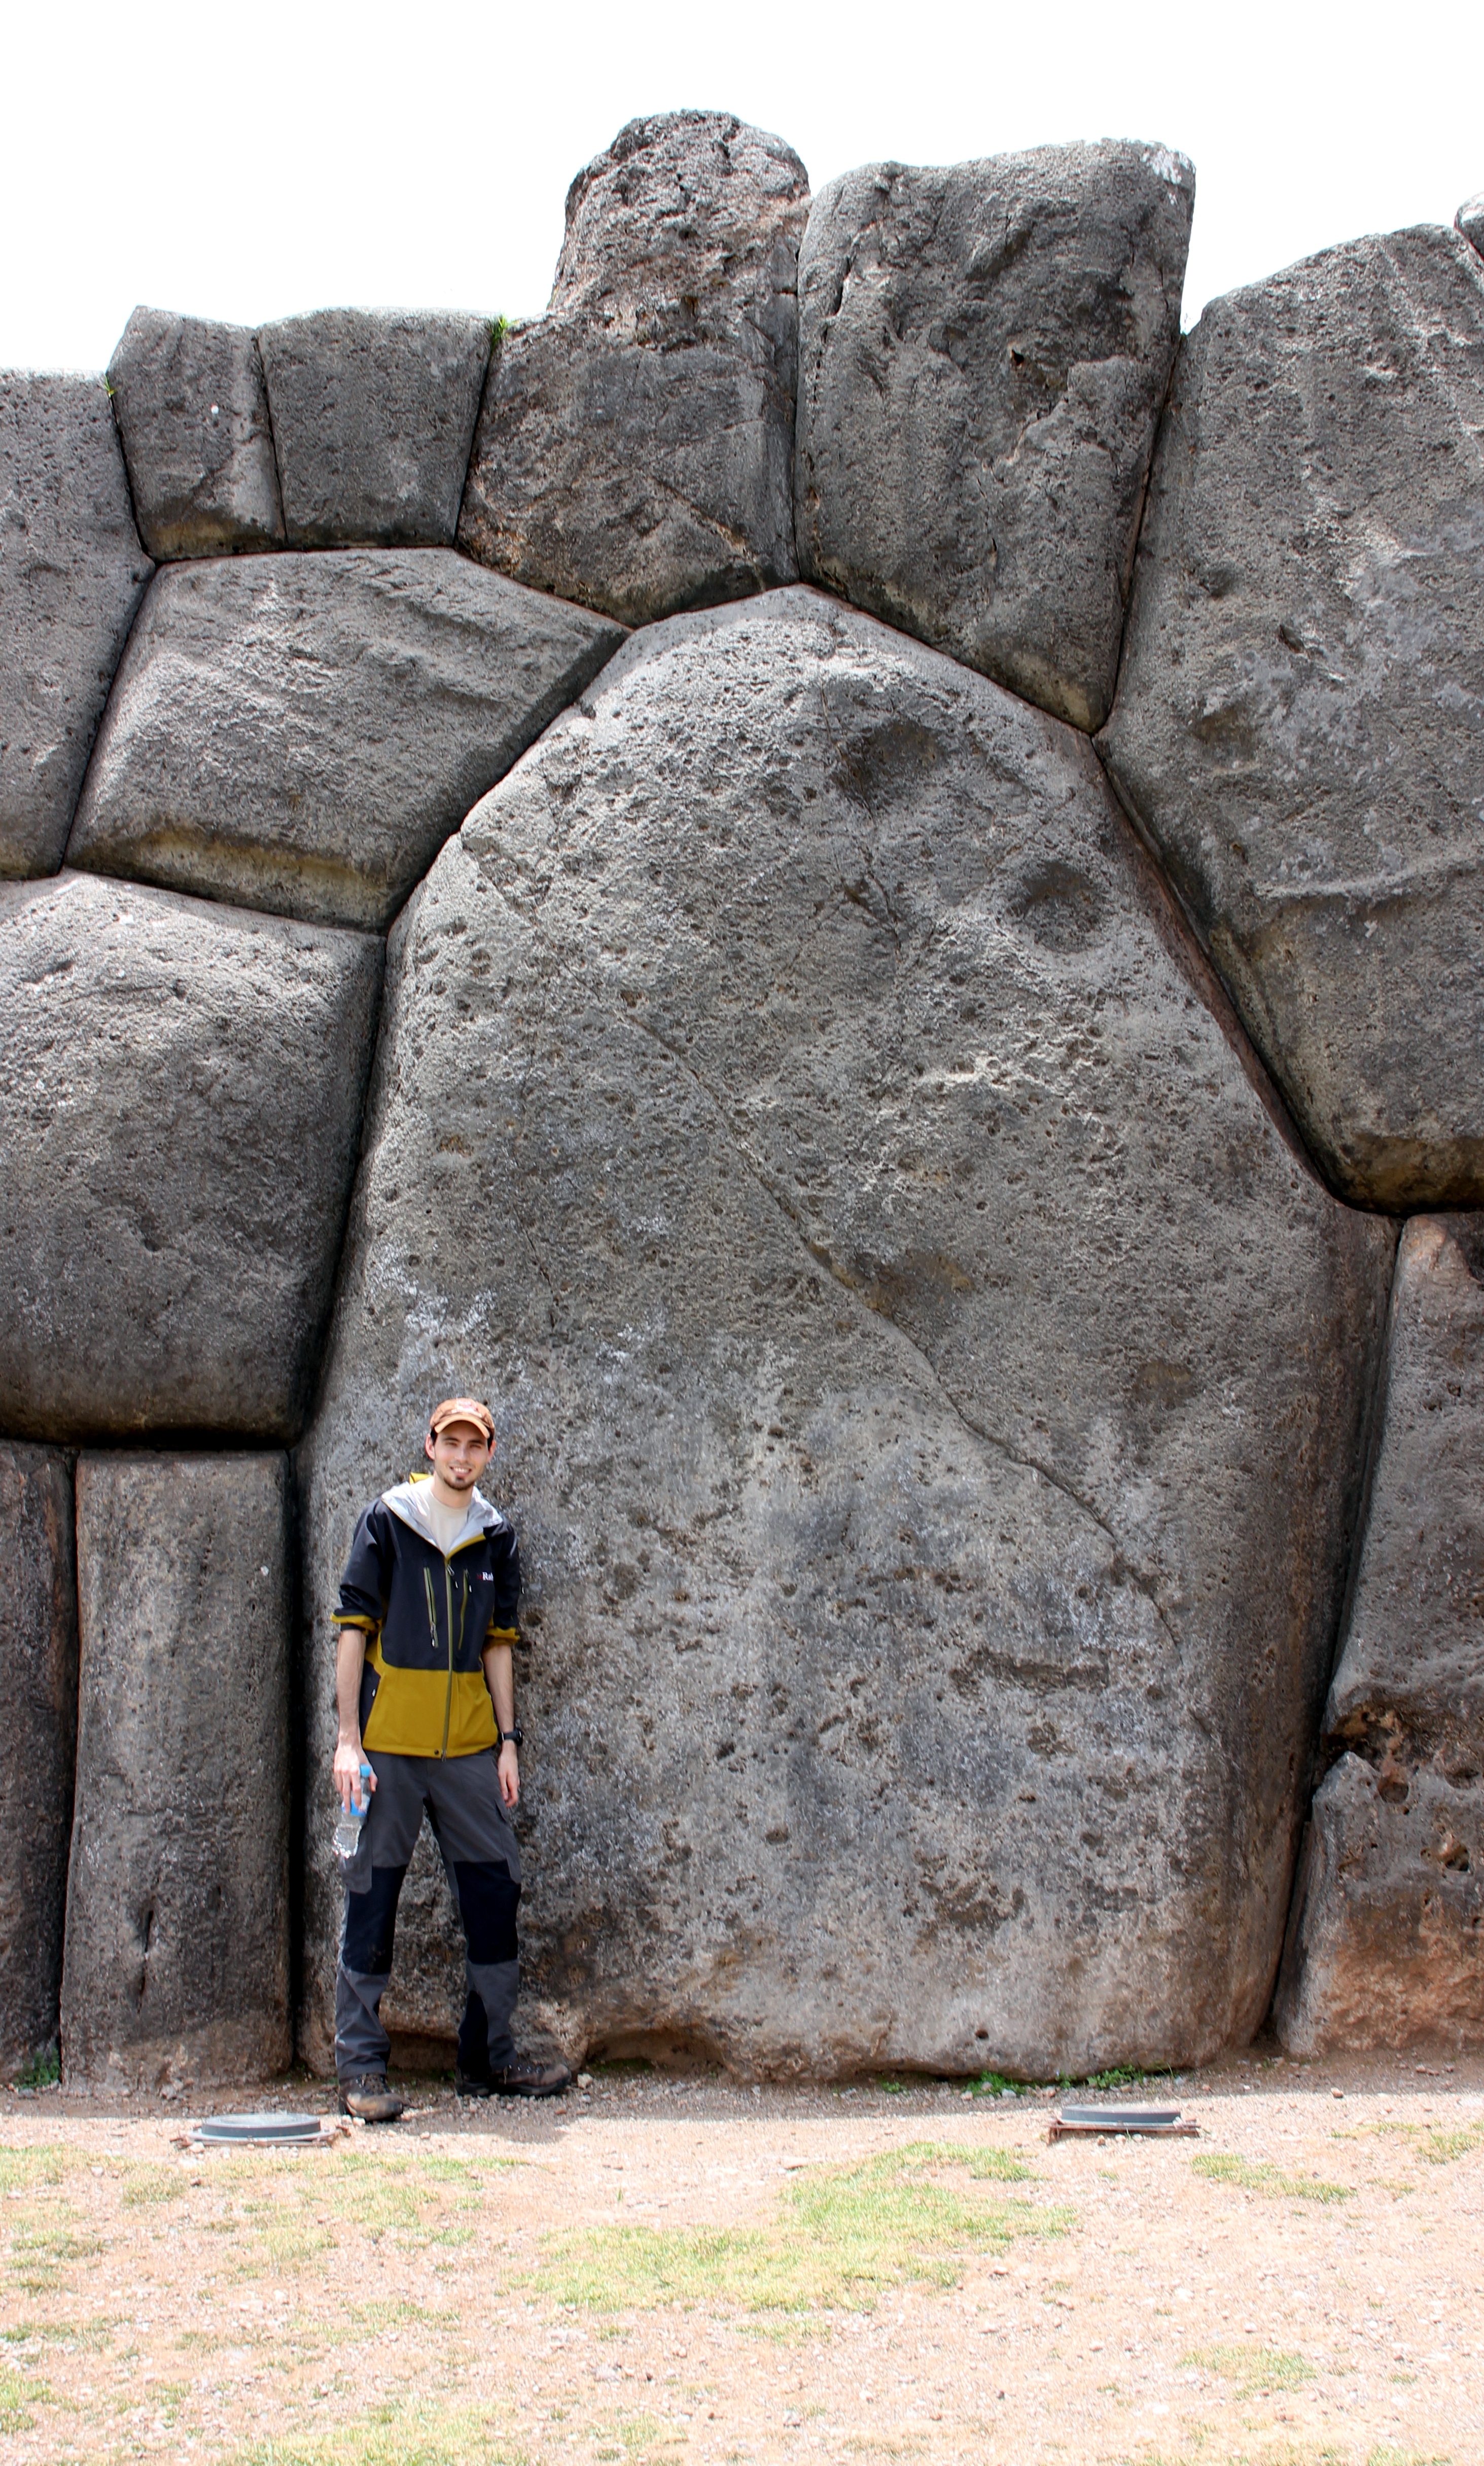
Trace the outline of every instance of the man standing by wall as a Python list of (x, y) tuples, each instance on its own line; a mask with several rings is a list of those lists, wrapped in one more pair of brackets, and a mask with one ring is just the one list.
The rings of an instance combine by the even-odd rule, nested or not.
[(433, 1469), (385, 1491), (360, 1517), (341, 1586), (336, 1623), (339, 1733), (333, 1770), (344, 1806), (368, 1790), (371, 1806), (346, 1874), (348, 1890), (336, 1986), (336, 2064), (342, 2110), (369, 2121), (393, 2121), (404, 2106), (385, 2078), (390, 2043), (378, 2012), (392, 1965), (397, 1899), (425, 1812), (429, 1815), (462, 1917), (468, 1994), (458, 2044), (456, 2084), (461, 2095), (551, 2096), (571, 2083), (567, 2066), (517, 2060), (509, 2028), (518, 1988), (519, 1851), (509, 1815), (520, 1798), (512, 1660), (521, 1590), (515, 1535), (476, 1486), (494, 1451), (494, 1425), (485, 1404), (452, 1397), (435, 1411), (423, 1446)]

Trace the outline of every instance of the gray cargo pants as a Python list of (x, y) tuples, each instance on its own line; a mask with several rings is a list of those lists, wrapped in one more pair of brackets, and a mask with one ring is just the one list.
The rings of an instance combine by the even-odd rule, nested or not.
[(520, 1850), (500, 1794), (494, 1751), (446, 1759), (402, 1756), (364, 1750), (377, 1782), (355, 1857), (346, 1867), (347, 1896), (336, 1984), (336, 2071), (341, 2080), (384, 2073), (391, 2045), (378, 2011), (392, 1967), (397, 1900), (426, 1810), (462, 1918), (466, 1941), (467, 2000), (458, 2044), (458, 2067), (467, 2077), (482, 2077), (512, 2061), (510, 2023), (518, 1990), (517, 1912), (520, 1893)]

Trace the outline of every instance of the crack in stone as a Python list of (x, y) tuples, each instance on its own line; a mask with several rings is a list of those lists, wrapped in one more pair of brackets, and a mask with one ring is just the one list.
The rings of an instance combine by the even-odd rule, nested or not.
[(753, 552), (750, 540), (742, 531), (731, 527), (697, 504), (679, 488), (657, 475), (651, 475), (651, 484), (686, 511), (699, 527), (714, 535), (755, 580), (759, 591), (766, 587), (766, 569), (762, 560)]
[(927, 1372), (937, 1393), (968, 1433), (1011, 1464), (1036, 1474), (1064, 1495), (1110, 1542), (1113, 1553), (1112, 1574), (1115, 1581), (1126, 1578), (1148, 1603), (1177, 1655), (1181, 1648), (1148, 1578), (1126, 1558), (1115, 1531), (1100, 1511), (1048, 1466), (1013, 1448), (1008, 1442), (975, 1420), (959, 1401), (930, 1356), (890, 1312), (872, 1308), (822, 1246), (816, 1246), (807, 1237), (790, 1201), (728, 1116), (725, 1107), (696, 1068), (650, 1022), (629, 1013), (628, 1021), (641, 1030), (688, 1076), (717, 1114), (732, 1147), (746, 1164), (755, 1183), (771, 1200), (812, 1263), (850, 1294), (857, 1308), (889, 1329)]
[[(1176, 1654), (1181, 1648), (1149, 1579), (1125, 1557), (1116, 1532), (1098, 1509), (1048, 1465), (1017, 1451), (1008, 1442), (975, 1420), (958, 1400), (933, 1359), (894, 1316), (866, 1303), (827, 1251), (822, 1253), (809, 1241), (790, 1201), (728, 1115), (726, 1107), (692, 1063), (638, 1013), (624, 1010), (620, 1023), (639, 1028), (687, 1076), (715, 1112), (734, 1152), (740, 1156), (759, 1189), (767, 1196), (816, 1269), (830, 1276), (875, 1323), (887, 1326), (927, 1372), (934, 1389), (965, 1430), (1009, 1464), (1037, 1475), (1059, 1492), (1109, 1540), (1113, 1554), (1111, 1573), (1115, 1581), (1126, 1579), (1148, 1603)], [(557, 878), (555, 863), (533, 913), (521, 919), (552, 960), (551, 973), (543, 976), (541, 1011), (533, 1034), (531, 1055), (520, 1084), (522, 1107), (546, 1015), (551, 975), (560, 970), (554, 945), (540, 921)], [(548, 1289), (553, 1327), (559, 1315), (555, 1289), (517, 1206), (514, 1211), (533, 1261)], [(505, 905), (509, 904), (499, 885), (492, 886)], [(553, 854), (558, 857), (565, 842), (560, 839)], [(825, 713), (826, 734), (833, 735)]]
[(833, 904), (837, 892), (831, 890), (814, 903), (807, 927), (803, 930), (787, 954), (776, 963), (772, 982), (753, 1004), (754, 1011), (764, 1011), (776, 988), (788, 985), (791, 972), (797, 964), (806, 943), (824, 910)]

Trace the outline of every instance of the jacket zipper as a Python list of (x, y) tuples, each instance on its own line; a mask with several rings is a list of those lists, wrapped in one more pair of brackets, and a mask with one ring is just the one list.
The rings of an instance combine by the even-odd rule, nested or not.
[(451, 1580), (449, 1561), (444, 1558), (445, 1604), (447, 1616), (447, 1669), (448, 1672), (442, 1742), (439, 1753), (446, 1758), (451, 1716), (452, 1682), (454, 1671), (454, 1648), (452, 1617)]
[[(451, 1722), (452, 1686), (454, 1671), (454, 1650), (451, 1581), (451, 1556), (487, 1536), (482, 1532), (456, 1545), (456, 1551), (443, 1558), (447, 1621), (447, 1676), (442, 1741), (438, 1753), (440, 1759), (446, 1759)], [(424, 1566), (424, 1578), (432, 1643), (436, 1654), (438, 1643), (435, 1591), (431, 1570)], [(459, 1648), (461, 1655), (469, 1588), (466, 1581), (461, 1587)]]
[[(448, 1591), (449, 1656), (448, 1708), (445, 1712), (444, 1739), (444, 1753), (446, 1753), (452, 1689), (453, 1662), (451, 1587), (451, 1558), (461, 1550), (467, 1548), (487, 1537), (483, 1531), (458, 1544), (444, 1560), (445, 1585)], [(459, 1650), (461, 1657), (469, 1591), (468, 1581), (464, 1580), (461, 1584)]]
[[(448, 1672), (442, 1742), (437, 1754), (441, 1758), (446, 1756), (450, 1721), (453, 1665), (451, 1612), (448, 1624), (448, 1645), (447, 1663)], [(436, 1654), (438, 1644), (435, 1594), (431, 1570), (424, 1566), (424, 1576), (432, 1643)], [(445, 1560), (445, 1585), (447, 1572)]]

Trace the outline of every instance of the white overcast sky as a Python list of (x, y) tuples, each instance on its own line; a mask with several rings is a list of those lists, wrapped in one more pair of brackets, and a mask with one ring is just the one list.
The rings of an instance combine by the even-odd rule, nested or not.
[(1475, 0), (1433, 0), (1431, 7), (1141, 0), (863, 0), (846, 8), (792, 0), (504, 7), (427, 0), (418, 7), (259, 0), (250, 9), (162, 0), (108, 0), (108, 6), (12, 0), (4, 50), (9, 99), (0, 166), (0, 365), (101, 368), (135, 302), (249, 323), (325, 304), (449, 305), (523, 316), (546, 305), (569, 180), (631, 116), (686, 105), (730, 109), (783, 136), (802, 154), (815, 187), (865, 160), (943, 163), (1049, 142), (1107, 136), (1164, 141), (1195, 159), (1199, 188), (1184, 305), (1189, 325), (1207, 298), (1360, 232), (1451, 217), (1462, 198), (1484, 189), (1484, 11)]

